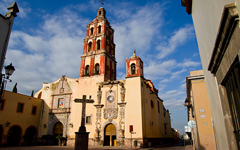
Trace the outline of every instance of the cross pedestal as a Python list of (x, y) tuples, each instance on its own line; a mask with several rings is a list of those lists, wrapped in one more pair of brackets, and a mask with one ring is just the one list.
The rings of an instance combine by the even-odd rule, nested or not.
[(88, 150), (88, 146), (89, 132), (86, 132), (85, 121), (86, 103), (94, 103), (94, 100), (88, 99), (86, 99), (86, 95), (83, 95), (83, 99), (75, 99), (74, 101), (77, 103), (82, 103), (82, 111), (81, 126), (79, 127), (79, 131), (74, 133), (76, 134), (75, 138), (75, 150)]

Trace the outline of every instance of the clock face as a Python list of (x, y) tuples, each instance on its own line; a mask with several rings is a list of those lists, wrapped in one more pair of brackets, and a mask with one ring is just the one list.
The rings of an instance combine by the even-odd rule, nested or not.
[(111, 103), (114, 101), (114, 97), (112, 96), (108, 96), (107, 100)]

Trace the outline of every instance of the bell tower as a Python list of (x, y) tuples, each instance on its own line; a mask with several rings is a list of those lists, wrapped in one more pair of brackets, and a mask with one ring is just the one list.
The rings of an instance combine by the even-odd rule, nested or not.
[(86, 37), (84, 40), (84, 48), (83, 53), (81, 57), (80, 78), (88, 78), (94, 76), (104, 76), (104, 81), (111, 80), (116, 80), (116, 63), (115, 52), (114, 35), (114, 31), (110, 25), (106, 17), (106, 12), (104, 8), (100, 7), (97, 11), (97, 15), (95, 19), (87, 25), (87, 30)]
[(127, 70), (126, 74), (126, 78), (130, 77), (134, 77), (141, 76), (143, 77), (143, 63), (141, 59), (140, 60), (139, 56), (136, 56), (136, 52), (134, 50), (133, 52), (133, 56), (132, 56), (128, 59), (126, 59), (126, 70), (127, 68), (126, 72)]

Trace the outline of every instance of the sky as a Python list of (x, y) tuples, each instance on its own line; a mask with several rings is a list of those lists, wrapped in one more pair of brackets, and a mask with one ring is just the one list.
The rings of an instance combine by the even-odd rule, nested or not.
[[(105, 0), (103, 6), (106, 11), (106, 16), (112, 27), (115, 31), (114, 36), (114, 42), (116, 46), (117, 74), (117, 80), (124, 79), (126, 75), (126, 59), (132, 56), (134, 49), (137, 55), (144, 61), (144, 77), (151, 80), (159, 91), (158, 95), (164, 102), (165, 108), (170, 110), (172, 127), (179, 130), (182, 134), (184, 131), (184, 126), (187, 126), (187, 111), (183, 104), (186, 98), (186, 76), (189, 76), (190, 71), (198, 70), (202, 69), (197, 43), (191, 16), (186, 13), (185, 8), (181, 6), (181, 0)], [(32, 91), (36, 92), (41, 89), (43, 82), (52, 83), (64, 75), (70, 78), (78, 79), (80, 70), (80, 57), (83, 52), (83, 41), (86, 36), (86, 26), (94, 19), (97, 14), (97, 9), (101, 7), (99, 0), (33, 0), (16, 0), (20, 11), (14, 21), (6, 56), (5, 65), (12, 63), (16, 70), (11, 77), (12, 81), (7, 83), (6, 90), (12, 91), (16, 82), (17, 84), (18, 93), (25, 94), (30, 96)], [(0, 0), (0, 13), (4, 15), (8, 11), (7, 9), (15, 0)]]

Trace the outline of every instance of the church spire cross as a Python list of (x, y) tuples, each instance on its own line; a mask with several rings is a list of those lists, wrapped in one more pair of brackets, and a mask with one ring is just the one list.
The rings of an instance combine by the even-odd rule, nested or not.
[(86, 106), (86, 103), (94, 103), (94, 100), (91, 99), (91, 95), (89, 99), (86, 99), (86, 94), (85, 96), (84, 94), (82, 99), (75, 99), (74, 101), (77, 103), (82, 103), (82, 114), (81, 125), (79, 129), (79, 132), (86, 132), (85, 121)]
[(101, 0), (99, 2), (101, 3), (101, 7), (102, 6), (105, 4), (102, 2), (106, 0)]

